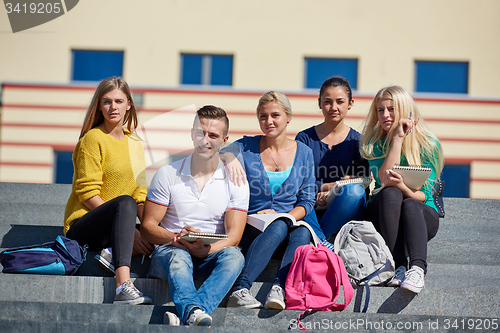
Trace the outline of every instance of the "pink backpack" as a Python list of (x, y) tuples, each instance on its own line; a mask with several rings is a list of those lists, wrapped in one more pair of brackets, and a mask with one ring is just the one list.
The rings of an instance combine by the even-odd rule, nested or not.
[[(285, 284), (285, 302), (287, 310), (307, 310), (299, 316), (298, 325), (301, 317), (314, 311), (340, 311), (345, 309), (351, 301), (353, 296), (353, 289), (348, 277), (343, 261), (339, 256), (325, 246), (321, 244), (317, 247), (310, 245), (304, 245), (297, 248)], [(344, 303), (338, 305), (336, 302), (339, 296), (341, 285), (344, 287)]]

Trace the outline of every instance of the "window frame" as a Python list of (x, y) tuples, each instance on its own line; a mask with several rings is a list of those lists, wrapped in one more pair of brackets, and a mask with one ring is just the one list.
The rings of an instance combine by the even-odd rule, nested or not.
[[(358, 86), (359, 76), (359, 58), (351, 57), (353, 58), (343, 57), (324, 57), (304, 56), (304, 89), (319, 89), (324, 81), (330, 77), (339, 75), (345, 78), (349, 81), (352, 90), (357, 90)], [(348, 72), (340, 73), (332, 73), (324, 77), (319, 84), (319, 86), (309, 86), (310, 82), (309, 74), (310, 74), (309, 70), (311, 66), (311, 64), (307, 62), (311, 60), (314, 61), (331, 61), (348, 62), (346, 63), (352, 62), (354, 65), (354, 73), (346, 73)], [(338, 64), (336, 65), (342, 67), (342, 64)]]
[[(414, 91), (420, 93), (432, 93), (455, 94), (469, 94), (470, 69), (470, 61), (457, 61), (435, 60), (422, 60), (416, 59), (414, 62)], [(462, 75), (465, 71), (465, 77), (457, 81), (457, 77)], [(456, 65), (455, 72), (450, 75), (449, 73), (454, 70), (450, 66), (454, 65)], [(446, 87), (449, 89), (436, 89), (436, 84), (440, 87)], [(460, 69), (459, 65), (464, 65), (464, 67)], [(429, 77), (434, 73), (434, 77)], [(443, 67), (438, 68), (439, 64)], [(457, 87), (452, 89), (453, 85)], [(449, 83), (457, 83), (455, 85)], [(460, 84), (462, 88), (458, 88)]]
[[(71, 76), (70, 81), (91, 82), (97, 82), (109, 77), (115, 76), (118, 77), (124, 77), (125, 67), (125, 50), (114, 50), (92, 49), (81, 49), (75, 48), (71, 50), (71, 69), (70, 74)], [(75, 76), (75, 70), (77, 67), (75, 56), (76, 58), (78, 52), (81, 56), (86, 53), (96, 55), (100, 53), (103, 55), (107, 54), (112, 55), (121, 55), (120, 63), (121, 65), (121, 69), (119, 73), (115, 72), (115, 68), (103, 71), (103, 75), (99, 75), (99, 78), (81, 78), (80, 75), (77, 79)], [(103, 64), (103, 68), (107, 69), (109, 66)], [(116, 61), (111, 59), (111, 63)], [(85, 72), (89, 72), (86, 68)], [(94, 72), (97, 69), (93, 69)], [(110, 59), (107, 60), (110, 61)]]
[[(234, 54), (222, 54), (198, 53), (180, 52), (180, 77), (179, 79), (180, 85), (211, 86), (232, 87), (234, 79)], [(199, 76), (199, 80), (191, 80), (191, 82), (185, 83), (187, 78), (185, 68), (185, 56), (190, 57), (200, 57)], [(224, 69), (226, 70), (230, 68), (230, 77), (216, 78), (214, 73), (221, 73), (219, 72), (214, 72), (214, 59), (228, 59), (231, 66)], [(229, 81), (229, 84), (225, 84), (213, 83), (220, 81)], [(189, 76), (194, 77), (194, 74)]]

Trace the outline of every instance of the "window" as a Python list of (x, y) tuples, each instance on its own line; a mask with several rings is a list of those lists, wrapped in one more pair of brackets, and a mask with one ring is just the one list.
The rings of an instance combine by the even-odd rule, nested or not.
[(204, 85), (212, 85), (231, 86), (232, 84), (233, 70), (233, 55), (216, 55), (194, 54), (181, 54), (181, 84)]
[(415, 64), (416, 81), (415, 86), (415, 91), (420, 92), (451, 93), (457, 93), (468, 94), (468, 62), (452, 62), (430, 61), (416, 61)]
[(319, 89), (324, 81), (330, 77), (340, 75), (348, 80), (353, 90), (357, 90), (358, 64), (358, 59), (326, 58), (305, 58), (305, 88)]
[(99, 81), (106, 78), (114, 76), (123, 76), (123, 67), (124, 51), (109, 51), (87, 50), (72, 50), (72, 80), (77, 81)]
[(469, 198), (470, 176), (470, 165), (462, 165), (446, 164), (441, 174), (441, 178), (445, 183), (444, 189), (443, 196), (450, 197)]
[(73, 167), (72, 157), (73, 151), (54, 151), (55, 159), (54, 183), (61, 184), (71, 184), (72, 182), (74, 169), (73, 171)]

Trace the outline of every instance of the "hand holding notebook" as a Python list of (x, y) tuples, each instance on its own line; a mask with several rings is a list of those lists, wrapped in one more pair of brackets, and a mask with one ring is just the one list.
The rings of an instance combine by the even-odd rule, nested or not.
[[(229, 238), (226, 234), (204, 233), (199, 232), (200, 230), (186, 225), (187, 231), (186, 229), (187, 233), (182, 232), (177, 236), (175, 238), (179, 237), (186, 241), (190, 243), (196, 242), (199, 239), (201, 239), (205, 246), (216, 242), (220, 240), (225, 240)], [(173, 244), (169, 242), (163, 245), (167, 246), (171, 245)]]
[(216, 242), (220, 240), (224, 240), (229, 238), (226, 234), (198, 233), (190, 232), (180, 237), (183, 239), (188, 241), (189, 242), (194, 242), (198, 239), (201, 239), (205, 245), (211, 244)]
[[(413, 190), (419, 190), (429, 177), (431, 173), (431, 168), (424, 167), (418, 166), (404, 166), (396, 165), (391, 169), (393, 170), (401, 175), (403, 179), (404, 184), (409, 188)], [(376, 194), (386, 186), (383, 183), (382, 186), (371, 193)]]
[(413, 190), (419, 190), (429, 177), (431, 173), (431, 168), (424, 167), (418, 166), (406, 166), (394, 165), (393, 170), (400, 174), (403, 178), (403, 181), (407, 187)]

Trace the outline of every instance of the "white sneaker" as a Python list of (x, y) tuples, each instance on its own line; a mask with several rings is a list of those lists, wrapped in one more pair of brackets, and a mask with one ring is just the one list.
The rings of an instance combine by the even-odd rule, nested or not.
[(254, 308), (260, 308), (262, 305), (250, 292), (247, 288), (243, 288), (241, 289), (233, 292), (230, 296), (227, 305), (227, 307), (233, 307)]
[(112, 263), (112, 254), (109, 248), (104, 248), (101, 252), (94, 257), (104, 268), (114, 275), (115, 273), (115, 269)]
[(417, 266), (412, 266), (410, 270), (409, 270), (405, 273), (405, 277), (400, 287), (404, 289), (406, 289), (415, 293), (418, 293), (423, 289), (424, 285), (424, 273), (423, 269)]
[(122, 286), (120, 293), (116, 295), (113, 304), (118, 304), (122, 305), (127, 304), (133, 305), (144, 304), (152, 304), (152, 300), (148, 297), (143, 295), (133, 284), (130, 280), (127, 280)]
[(195, 308), (192, 312), (190, 316), (189, 315), (188, 324), (190, 326), (211, 326), (212, 322), (212, 318), (202, 310), (199, 308)]
[(392, 287), (399, 287), (402, 283), (404, 280), (406, 271), (406, 267), (404, 266), (399, 266), (395, 271), (395, 273), (393, 277), (387, 284), (387, 286)]
[(180, 326), (180, 320), (177, 315), (171, 312), (166, 311), (164, 315), (164, 317), (163, 321), (164, 325), (176, 326)]
[[(94, 257), (104, 268), (114, 275), (115, 275), (115, 269), (112, 263), (112, 255), (111, 248), (104, 248), (101, 252)], [(130, 278), (139, 278), (139, 275), (131, 272), (130, 274)]]
[(265, 306), (268, 308), (272, 309), (283, 310), (285, 309), (284, 294), (284, 290), (278, 285), (273, 285), (272, 288), (268, 294), (266, 300)]

